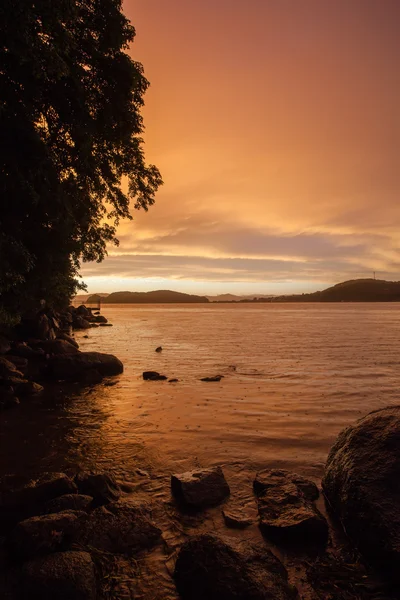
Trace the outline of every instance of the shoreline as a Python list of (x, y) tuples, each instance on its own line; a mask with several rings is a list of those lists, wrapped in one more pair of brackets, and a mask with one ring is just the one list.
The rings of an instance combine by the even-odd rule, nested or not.
[[(132, 557), (119, 552), (108, 555), (101, 550), (89, 552), (90, 558), (95, 566), (96, 573), (102, 569), (108, 577), (97, 579), (97, 598), (121, 598), (130, 586), (146, 598), (178, 599), (173, 577), (176, 559), (185, 541), (202, 534), (212, 532), (223, 538), (233, 538), (242, 543), (250, 539), (251, 543), (264, 543), (281, 557), (289, 574), (290, 584), (297, 587), (303, 599), (315, 599), (329, 596), (321, 596), (327, 589), (336, 590), (338, 582), (344, 587), (343, 598), (351, 598), (352, 586), (361, 586), (365, 594), (362, 598), (376, 598), (367, 591), (374, 578), (367, 575), (359, 556), (343, 537), (338, 528), (329, 521), (331, 542), (327, 549), (317, 550), (319, 572), (312, 563), (313, 549), (304, 553), (304, 548), (287, 554), (262, 537), (258, 524), (257, 499), (253, 492), (253, 483), (256, 473), (246, 473), (245, 477), (235, 479), (233, 471), (222, 466), (232, 494), (216, 507), (207, 508), (195, 513), (186, 510), (176, 503), (170, 489), (170, 474), (160, 470), (161, 464), (146, 471), (138, 456), (139, 464), (130, 482), (113, 480), (111, 487), (117, 489), (123, 503), (139, 503), (147, 519), (162, 531), (162, 535), (152, 549), (134, 550)], [(221, 510), (234, 514), (234, 520), (250, 514), (251, 525), (242, 530), (228, 526)], [(105, 582), (114, 576), (118, 582), (115, 590), (105, 590)], [(315, 507), (329, 520), (321, 494)], [(79, 473), (76, 468), (65, 471), (65, 477), (73, 482)], [(57, 549), (57, 552), (70, 552), (74, 543)], [(102, 476), (108, 477), (113, 475), (100, 470), (100, 460), (95, 466)], [(349, 571), (348, 556), (352, 556), (353, 566)], [(91, 395), (86, 393), (81, 405), (86, 403)], [(342, 580), (344, 571), (348, 580), (345, 584)], [(84, 519), (91, 519), (92, 509)], [(18, 563), (16, 573), (22, 574)], [(110, 509), (115, 510), (111, 501)]]

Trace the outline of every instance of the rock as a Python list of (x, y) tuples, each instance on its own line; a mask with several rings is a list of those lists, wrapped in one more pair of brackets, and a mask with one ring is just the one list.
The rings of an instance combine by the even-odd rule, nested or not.
[(162, 352), (162, 347), (160, 346), (156, 348), (155, 352), (159, 353)]
[(143, 379), (146, 380), (156, 381), (161, 380), (166, 380), (167, 378), (166, 376), (162, 375), (161, 376), (158, 372), (152, 371), (146, 371), (144, 372), (143, 373)]
[(184, 544), (179, 553), (175, 568), (174, 576), (177, 588), (182, 600), (286, 600), (296, 598), (296, 593), (288, 584), (287, 572), (278, 559), (265, 547), (253, 545), (240, 546), (232, 541), (228, 543), (216, 537), (206, 534), (194, 537)]
[(81, 316), (75, 316), (73, 322), (73, 327), (76, 329), (89, 329), (91, 326), (90, 322), (83, 317)]
[(254, 488), (258, 496), (258, 508), (260, 519), (260, 528), (263, 533), (276, 543), (309, 545), (326, 543), (328, 536), (328, 526), (326, 521), (309, 499), (315, 497), (316, 491), (313, 486), (314, 484), (297, 475), (281, 470), (267, 470), (258, 474), (254, 482)]
[(10, 343), (3, 335), (0, 335), (0, 355), (6, 354), (10, 349), (11, 348)]
[(35, 382), (27, 380), (22, 380), (20, 383), (14, 384), (14, 388), (17, 395), (21, 398), (28, 396), (36, 395), (41, 393), (45, 389), (41, 385)]
[(107, 318), (102, 315), (97, 315), (93, 317), (94, 322), (101, 324), (107, 324), (108, 322)]
[(81, 494), (65, 494), (65, 495), (55, 498), (47, 502), (43, 507), (43, 514), (64, 512), (65, 511), (87, 511), (91, 509), (93, 502), (93, 497)]
[(100, 327), (111, 327), (114, 325), (111, 323), (99, 323)]
[(85, 305), (81, 305), (77, 307), (75, 311), (75, 314), (79, 316), (86, 317), (84, 318), (91, 316), (91, 312)]
[(66, 355), (76, 355), (79, 351), (77, 347), (77, 343), (73, 344), (63, 339), (55, 339), (55, 340), (44, 342), (43, 347), (47, 354)]
[(35, 358), (44, 357), (45, 353), (43, 349), (39, 348), (33, 348), (29, 346), (25, 343), (18, 343), (13, 346), (10, 353), (15, 356), (24, 358), (28, 359)]
[(35, 333), (40, 339), (45, 340), (50, 339), (50, 330), (52, 329), (51, 324), (48, 318), (45, 314), (41, 315), (37, 317), (36, 325), (35, 329), (36, 329)]
[(41, 512), (41, 509), (44, 503), (52, 499), (63, 495), (77, 492), (77, 485), (66, 475), (62, 473), (45, 473), (38, 478), (27, 482), (25, 478), (23, 481), (17, 480), (13, 477), (3, 477), (0, 483), (0, 488), (2, 491), (0, 498), (0, 514), (3, 527), (8, 527), (17, 521)]
[(235, 529), (243, 529), (249, 527), (253, 523), (253, 519), (249, 515), (243, 514), (244, 513), (238, 510), (223, 509), (222, 513), (226, 526)]
[(120, 488), (115, 479), (114, 476), (108, 473), (88, 472), (85, 471), (76, 475), (75, 480), (79, 493), (93, 497), (94, 503), (97, 506), (118, 500), (121, 494)]
[(197, 508), (203, 508), (216, 505), (223, 501), (230, 493), (230, 489), (228, 484), (225, 479), (222, 469), (218, 467), (208, 469), (191, 471), (180, 474), (171, 475), (171, 489), (173, 494), (177, 500), (190, 507)]
[(201, 381), (208, 382), (218, 382), (225, 376), (219, 375), (218, 375), (211, 377), (207, 377), (201, 378)]
[(73, 355), (61, 355), (53, 356), (49, 361), (49, 374), (58, 379), (74, 381), (79, 381), (86, 371), (97, 370), (103, 376), (111, 376), (119, 374), (123, 372), (123, 364), (119, 359), (112, 355), (95, 352), (79, 352)]
[(282, 469), (267, 469), (258, 472), (253, 483), (254, 490), (256, 494), (260, 494), (271, 488), (281, 484), (290, 482), (294, 484), (307, 500), (313, 501), (319, 498), (319, 490), (315, 483), (301, 476)]
[(150, 520), (144, 507), (121, 501), (103, 506), (95, 509), (82, 524), (77, 532), (75, 541), (80, 544), (90, 546), (105, 552), (130, 555), (152, 547), (158, 543), (162, 531)]
[(100, 383), (103, 381), (103, 377), (99, 372), (99, 371), (95, 369), (91, 369), (87, 371), (86, 371), (81, 375), (80, 380), (79, 380), (81, 384), (86, 386), (95, 385)]
[(47, 600), (96, 600), (96, 585), (95, 568), (89, 553), (80, 551), (69, 551), (67, 552), (60, 552), (37, 558), (23, 565), (23, 583), (25, 590), (24, 598)]
[(170, 383), (174, 383), (180, 381), (176, 378), (171, 378), (173, 379), (169, 379), (168, 382)]
[(62, 512), (31, 517), (18, 523), (11, 533), (8, 540), (9, 547), (13, 556), (19, 559), (26, 560), (37, 555), (56, 551), (69, 542), (71, 538), (78, 521), (79, 517), (87, 514), (71, 511), (66, 511)]
[(17, 369), (14, 363), (10, 362), (9, 357), (0, 356), (0, 377), (6, 378), (11, 377), (23, 378), (23, 374), (19, 371)]
[(347, 534), (355, 543), (364, 556), (374, 565), (395, 581), (400, 583), (400, 488), (399, 484), (400, 472), (400, 406), (392, 406), (370, 413), (340, 433), (329, 454), (326, 465), (323, 486), (324, 493), (332, 509), (343, 525)]
[(8, 354), (7, 356), (7, 360), (11, 362), (15, 367), (18, 371), (24, 371), (28, 366), (28, 360), (27, 358), (19, 357), (12, 355)]
[(19, 406), (20, 402), (19, 398), (15, 396), (12, 386), (8, 386), (8, 388), (0, 389), (0, 410), (7, 410), (14, 407)]
[(57, 337), (57, 340), (63, 340), (74, 346), (74, 347), (78, 349), (79, 348), (79, 344), (78, 343), (73, 337), (68, 334), (64, 332), (60, 332)]

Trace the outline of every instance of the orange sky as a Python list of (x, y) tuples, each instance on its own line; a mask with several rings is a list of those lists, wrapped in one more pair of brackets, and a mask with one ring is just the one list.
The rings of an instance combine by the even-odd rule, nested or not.
[(207, 293), (231, 291), (238, 293), (304, 291), (346, 279), (371, 275), (374, 269), (380, 278), (400, 279), (400, 257), (398, 227), (400, 220), (400, 71), (399, 0), (126, 0), (123, 8), (138, 32), (130, 54), (142, 63), (151, 85), (144, 110), (147, 160), (160, 167), (165, 183), (149, 213), (135, 213), (133, 222), (122, 224), (119, 231), (120, 244), (101, 265), (85, 265), (82, 271), (90, 291), (166, 288)]

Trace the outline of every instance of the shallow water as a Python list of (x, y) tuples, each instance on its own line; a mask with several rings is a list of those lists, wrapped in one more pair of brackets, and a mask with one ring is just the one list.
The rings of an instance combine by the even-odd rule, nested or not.
[[(256, 509), (252, 491), (252, 479), (259, 468), (282, 466), (320, 480), (329, 449), (340, 430), (371, 410), (400, 402), (400, 304), (212, 304), (207, 305), (154, 305), (104, 306), (102, 312), (113, 323), (113, 327), (101, 327), (76, 334), (81, 350), (113, 353), (123, 361), (125, 369), (122, 375), (101, 385), (81, 390), (60, 385), (45, 397), (26, 402), (0, 416), (0, 473), (30, 474), (45, 470), (95, 468), (112, 470), (125, 488), (153, 503), (157, 522), (163, 530), (164, 548), (143, 563), (138, 585), (145, 598), (176, 598), (168, 569), (168, 559), (188, 534), (204, 530), (222, 531), (224, 527), (220, 509), (215, 509), (193, 521), (183, 522), (170, 500), (169, 475), (196, 466), (222, 465), (231, 488), (230, 506), (240, 506), (255, 516)], [(142, 381), (143, 370), (154, 370), (180, 381)], [(260, 539), (256, 524), (246, 531), (247, 539)], [(201, 377), (223, 375), (220, 382), (201, 382)], [(162, 353), (154, 352), (161, 345)]]

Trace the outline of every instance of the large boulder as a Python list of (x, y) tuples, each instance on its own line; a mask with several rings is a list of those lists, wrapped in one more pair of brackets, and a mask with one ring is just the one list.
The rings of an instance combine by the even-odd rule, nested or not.
[(232, 541), (228, 543), (216, 537), (206, 534), (193, 537), (183, 545), (179, 553), (174, 574), (176, 585), (182, 600), (289, 600), (296, 597), (296, 592), (288, 584), (286, 570), (277, 558), (263, 546), (251, 545), (240, 547)]
[(25, 564), (22, 572), (23, 578), (24, 598), (47, 600), (96, 600), (96, 583), (95, 568), (89, 553), (80, 551), (69, 551), (67, 552), (60, 552), (37, 558)]
[(225, 479), (222, 469), (218, 466), (213, 468), (186, 472), (179, 474), (175, 474), (171, 476), (171, 489), (173, 494), (179, 502), (189, 507), (199, 509), (216, 505), (223, 501), (230, 493), (230, 489), (228, 484)]
[(79, 345), (77, 341), (71, 336), (65, 332), (61, 332), (57, 334), (57, 339), (66, 341), (71, 344), (76, 348), (79, 348)]
[(117, 500), (120, 498), (121, 492), (120, 488), (114, 476), (110, 473), (88, 472), (84, 471), (76, 475), (75, 480), (79, 493), (90, 496), (92, 497), (95, 505), (103, 505)]
[(126, 502), (120, 501), (96, 508), (81, 524), (76, 535), (75, 542), (85, 546), (93, 547), (104, 552), (132, 555), (142, 550), (151, 548), (157, 544), (161, 535), (161, 531), (150, 519), (148, 510), (142, 506)]
[(318, 490), (314, 483), (299, 476), (283, 470), (266, 470), (257, 474), (254, 484), (254, 489), (258, 497), (258, 508), (260, 519), (260, 528), (264, 535), (279, 544), (291, 543), (304, 545), (326, 543), (328, 536), (328, 526), (326, 520), (311, 502), (318, 496)]
[(88, 329), (92, 326), (88, 320), (81, 316), (75, 316), (73, 322), (73, 327), (76, 329)]
[(44, 342), (42, 346), (47, 353), (53, 355), (76, 355), (79, 351), (76, 343), (71, 337), (72, 343), (64, 339), (57, 339), (50, 341)]
[(396, 581), (400, 582), (400, 406), (392, 406), (371, 413), (340, 433), (329, 454), (325, 469), (323, 489), (329, 504), (342, 523), (347, 533), (370, 562), (384, 571)]
[(61, 380), (80, 381), (85, 373), (90, 370), (96, 370), (103, 376), (112, 376), (117, 375), (123, 372), (123, 365), (121, 361), (113, 355), (94, 352), (78, 352), (76, 354), (68, 355), (54, 355), (49, 361), (49, 373), (54, 377)]
[(4, 476), (0, 482), (0, 487), (1, 491), (0, 500), (0, 525), (4, 528), (8, 528), (20, 520), (39, 513), (46, 502), (52, 499), (63, 495), (77, 492), (77, 486), (68, 476), (62, 473), (44, 473), (38, 478), (31, 480), (21, 479), (10, 476)]
[(90, 495), (76, 494), (67, 494), (53, 499), (47, 502), (43, 507), (43, 514), (64, 512), (65, 511), (89, 511), (92, 507), (93, 503), (93, 499)]
[(66, 511), (40, 516), (35, 516), (18, 523), (9, 536), (9, 546), (13, 556), (19, 559), (26, 560), (41, 554), (57, 551), (67, 544), (71, 538), (78, 521), (79, 517), (87, 514), (71, 511)]

